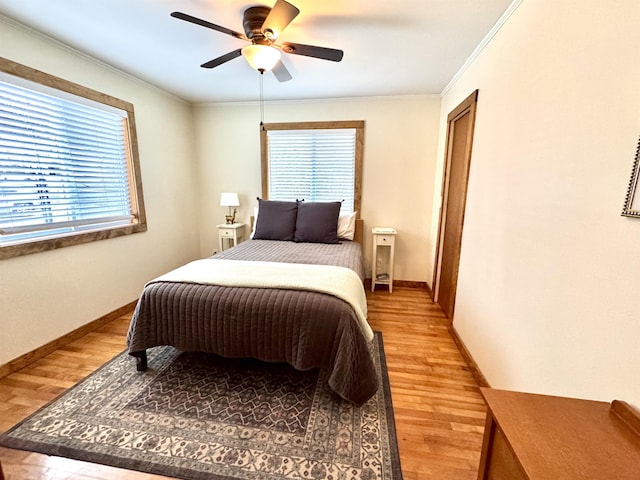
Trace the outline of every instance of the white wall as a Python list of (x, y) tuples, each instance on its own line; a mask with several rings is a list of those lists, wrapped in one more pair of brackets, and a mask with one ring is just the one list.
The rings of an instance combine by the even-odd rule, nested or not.
[[(492, 387), (611, 401), (618, 398), (640, 406), (640, 220), (620, 216), (640, 130), (640, 64), (637, 53), (640, 42), (640, 3), (636, 0), (605, 2), (593, 0), (525, 0), (465, 73), (443, 95), (441, 127), (446, 124), (446, 114), (475, 89), (480, 89), (462, 247), (454, 325)], [(439, 173), (443, 156), (441, 147)]]
[(129, 77), (0, 17), (0, 55), (9, 59), (134, 103), (144, 194), (148, 224), (147, 232), (0, 261), (0, 364), (5, 363), (136, 299), (146, 281), (178, 265), (198, 257), (197, 200), (192, 117), (191, 107), (182, 101), (142, 82)]
[[(440, 110), (440, 96), (411, 96), (371, 99), (346, 99), (309, 102), (267, 103), (265, 107), (265, 122), (327, 121), (332, 120), (365, 120), (365, 136), (362, 208), (361, 216), (365, 221), (365, 251), (368, 275), (370, 275), (371, 241), (370, 229), (374, 226), (391, 226), (397, 229), (395, 276), (400, 280), (431, 282), (431, 253), (433, 240), (430, 235), (434, 181)], [(239, 193), (241, 204), (238, 219), (247, 223), (256, 203), (255, 198), (261, 195), (259, 124), (259, 104), (231, 105), (227, 104), (195, 107), (196, 142), (201, 196), (202, 200), (200, 216), (201, 234), (201, 256), (209, 255), (218, 248), (216, 224), (223, 223), (226, 209), (218, 206), (220, 191), (230, 191)]]

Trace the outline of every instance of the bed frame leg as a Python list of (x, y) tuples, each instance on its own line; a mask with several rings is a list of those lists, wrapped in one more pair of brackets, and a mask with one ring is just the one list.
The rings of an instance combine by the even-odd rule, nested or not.
[(136, 352), (132, 352), (134, 353), (130, 354), (136, 358), (136, 370), (139, 371), (145, 371), (147, 368), (147, 355), (146, 350), (142, 350), (144, 351)]

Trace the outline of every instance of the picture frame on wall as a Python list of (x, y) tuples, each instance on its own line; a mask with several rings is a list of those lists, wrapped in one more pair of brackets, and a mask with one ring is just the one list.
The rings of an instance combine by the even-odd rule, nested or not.
[(638, 190), (639, 164), (640, 156), (640, 139), (639, 139), (629, 184), (627, 191), (621, 216), (636, 217), (640, 218), (640, 194)]

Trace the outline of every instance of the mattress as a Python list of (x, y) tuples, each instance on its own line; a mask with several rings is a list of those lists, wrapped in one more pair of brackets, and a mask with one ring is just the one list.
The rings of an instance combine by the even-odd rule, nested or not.
[[(176, 282), (154, 282), (146, 286), (136, 306), (127, 338), (128, 352), (134, 354), (159, 345), (171, 345), (183, 351), (198, 351), (215, 353), (224, 357), (241, 358), (249, 357), (271, 362), (286, 362), (301, 370), (321, 368), (330, 370), (329, 385), (340, 397), (357, 404), (365, 403), (377, 390), (378, 383), (369, 343), (364, 336), (353, 308), (345, 301), (325, 293), (291, 289), (232, 287)], [(354, 242), (344, 241), (339, 244), (300, 243), (264, 240), (249, 240), (216, 255), (212, 259), (333, 265), (351, 268), (363, 279), (364, 275), (361, 246)]]

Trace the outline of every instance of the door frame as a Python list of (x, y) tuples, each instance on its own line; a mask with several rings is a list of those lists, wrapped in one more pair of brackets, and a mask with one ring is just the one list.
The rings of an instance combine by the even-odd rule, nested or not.
[[(462, 234), (464, 226), (464, 221), (471, 157), (477, 105), (478, 90), (476, 90), (471, 94), (449, 113), (447, 117), (447, 128), (445, 158), (445, 164), (443, 174), (441, 199), (434, 265), (433, 281), (432, 283), (433, 299), (437, 304), (439, 295), (443, 248), (444, 243), (443, 238), (447, 209), (453, 138), (452, 131), (455, 136), (454, 122), (467, 113), (471, 115), (465, 148), (464, 160), (466, 173), (462, 187), (462, 223), (460, 227), (460, 238), (456, 246), (454, 263), (455, 267), (455, 285), (457, 281), (461, 247)], [(448, 321), (453, 322), (453, 314), (455, 307), (455, 294), (453, 300), (452, 314)]]

